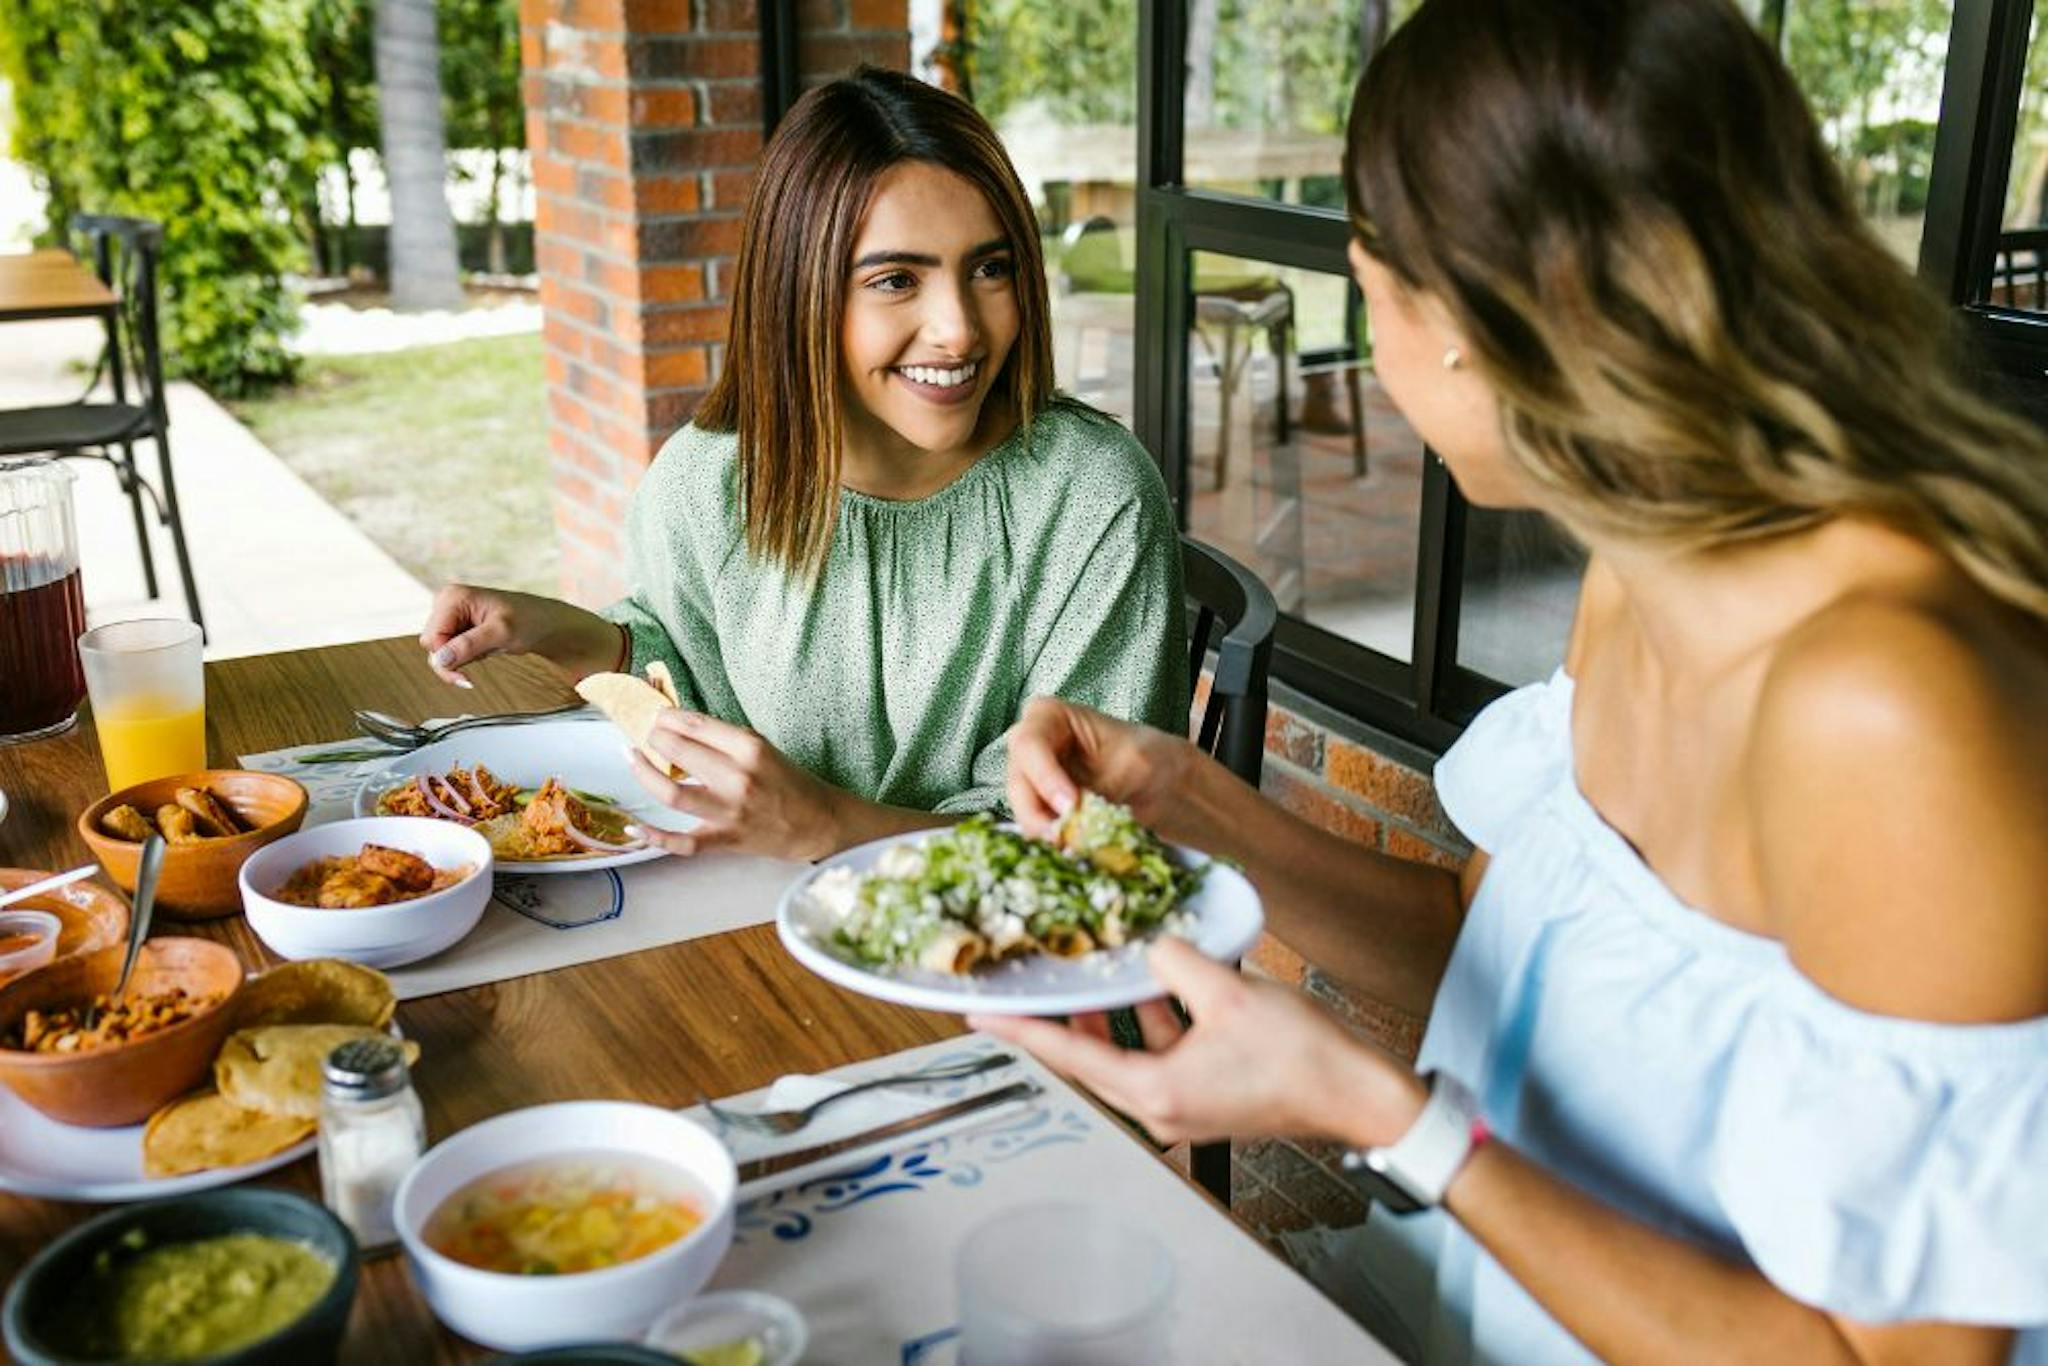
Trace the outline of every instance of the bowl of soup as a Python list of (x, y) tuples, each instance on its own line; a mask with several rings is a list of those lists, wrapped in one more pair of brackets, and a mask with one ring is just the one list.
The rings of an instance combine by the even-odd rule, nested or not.
[(496, 1116), (440, 1142), (415, 1165), (397, 1189), (393, 1213), (414, 1280), (438, 1318), (452, 1331), (490, 1348), (519, 1351), (597, 1340), (638, 1339), (661, 1313), (693, 1296), (713, 1274), (731, 1243), (737, 1172), (724, 1144), (705, 1129), (668, 1110), (629, 1102), (585, 1101), (540, 1106)]

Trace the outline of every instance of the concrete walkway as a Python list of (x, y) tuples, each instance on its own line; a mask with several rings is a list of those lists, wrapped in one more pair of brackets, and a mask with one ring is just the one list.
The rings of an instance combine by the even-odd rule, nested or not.
[[(432, 594), (315, 492), (205, 392), (188, 383), (168, 387), (171, 447), (185, 526), (209, 630), (209, 659), (416, 633)], [(79, 475), (75, 493), (89, 624), (135, 617), (186, 614), (168, 530), (151, 526), (161, 596), (148, 598), (129, 507), (109, 466), (83, 460), (67, 462)], [(75, 400), (84, 375), (105, 335), (97, 322), (64, 320), (0, 326), (0, 408)], [(157, 473), (154, 446), (146, 444), (137, 451), (149, 477)]]

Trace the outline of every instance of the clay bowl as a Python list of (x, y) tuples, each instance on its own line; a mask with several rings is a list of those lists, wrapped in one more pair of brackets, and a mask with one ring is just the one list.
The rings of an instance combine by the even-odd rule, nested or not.
[[(230, 1006), (244, 979), (243, 967), (231, 948), (205, 940), (172, 936), (146, 942), (128, 990), (131, 997), (182, 988), (190, 995), (224, 993), (219, 1000), (184, 1021), (136, 1040), (78, 1053), (38, 1053), (0, 1047), (0, 1081), (27, 1103), (59, 1122), (90, 1127), (110, 1127), (139, 1123), (171, 1099), (196, 1087), (206, 1076), (231, 1024)], [(47, 1010), (89, 1002), (94, 996), (110, 992), (119, 976), (126, 945), (118, 944), (87, 955), (53, 963), (0, 989), (0, 1039), (16, 1032), (28, 1009)]]
[[(111, 945), (124, 943), (130, 916), (128, 904), (117, 894), (92, 882), (79, 882), (16, 904), (19, 909), (40, 910), (57, 916), (61, 925), (54, 963), (77, 957)], [(0, 895), (51, 876), (49, 871), (0, 867)]]
[(107, 834), (98, 822), (117, 805), (130, 805), (152, 817), (159, 807), (172, 803), (178, 787), (205, 787), (228, 804), (252, 829), (240, 835), (167, 846), (155, 906), (155, 915), (176, 920), (202, 920), (234, 915), (242, 910), (238, 876), (242, 863), (256, 850), (299, 829), (309, 805), (305, 788), (286, 776), (239, 770), (208, 770), (156, 779), (111, 793), (86, 809), (78, 819), (77, 829), (109, 877), (125, 891), (133, 893), (142, 845)]

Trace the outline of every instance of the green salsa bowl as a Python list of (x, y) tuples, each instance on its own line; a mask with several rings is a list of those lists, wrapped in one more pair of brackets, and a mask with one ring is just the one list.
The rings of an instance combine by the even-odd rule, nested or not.
[[(357, 1284), (357, 1248), (348, 1229), (316, 1201), (279, 1189), (251, 1187), (219, 1190), (121, 1208), (88, 1221), (49, 1244), (14, 1278), (0, 1312), (6, 1346), (22, 1366), (75, 1366), (173, 1358), (158, 1340), (125, 1353), (108, 1337), (122, 1324), (142, 1324), (161, 1334), (176, 1317), (193, 1335), (173, 1359), (222, 1366), (285, 1361), (301, 1366), (333, 1361), (343, 1336)], [(215, 1336), (242, 1339), (214, 1351), (203, 1345)], [(249, 1324), (264, 1324), (259, 1336), (248, 1337)]]

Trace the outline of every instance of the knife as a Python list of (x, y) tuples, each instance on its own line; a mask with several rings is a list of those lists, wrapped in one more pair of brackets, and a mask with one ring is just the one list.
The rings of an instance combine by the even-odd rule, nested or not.
[(742, 1184), (804, 1166), (852, 1150), (921, 1130), (965, 1115), (1013, 1101), (1030, 1099), (1043, 1093), (1043, 1088), (1031, 1081), (1021, 1081), (931, 1110), (870, 1128), (846, 1137), (790, 1152), (758, 1158), (738, 1165), (738, 1179)]

